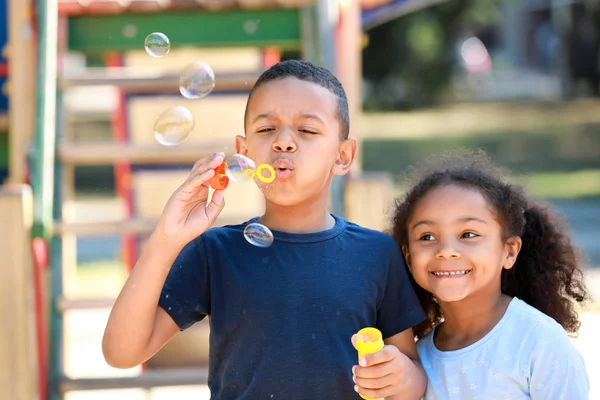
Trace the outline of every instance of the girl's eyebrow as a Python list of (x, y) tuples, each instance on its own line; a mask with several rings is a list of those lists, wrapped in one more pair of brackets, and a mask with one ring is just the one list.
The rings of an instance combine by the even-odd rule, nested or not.
[[(472, 222), (477, 222), (485, 224), (487, 224), (488, 223), (484, 220), (476, 217), (468, 216), (470, 217), (464, 217), (457, 219), (457, 222), (461, 223)], [(421, 225), (432, 226), (436, 225), (434, 221), (428, 220), (421, 220), (413, 225), (410, 230), (412, 231)]]

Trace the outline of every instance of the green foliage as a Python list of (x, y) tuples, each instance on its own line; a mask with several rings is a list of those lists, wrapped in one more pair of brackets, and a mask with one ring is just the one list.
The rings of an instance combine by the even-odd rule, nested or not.
[(367, 32), (370, 38), (369, 45), (363, 52), (363, 69), (364, 77), (371, 89), (365, 95), (364, 110), (379, 111), (410, 109), (436, 105), (448, 88), (452, 72), (456, 65), (456, 41), (464, 32), (475, 32), (480, 28), (496, 25), (502, 18), (501, 2), (497, 0), (453, 0), (402, 17)]

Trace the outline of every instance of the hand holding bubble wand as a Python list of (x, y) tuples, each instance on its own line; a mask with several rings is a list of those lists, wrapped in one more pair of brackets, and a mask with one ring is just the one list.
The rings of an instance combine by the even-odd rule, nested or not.
[[(254, 162), (250, 159), (240, 154), (234, 154), (228, 161), (223, 163), (214, 169), (215, 173), (208, 183), (214, 190), (223, 190), (228, 187), (230, 180), (237, 181), (249, 180), (255, 177), (265, 183), (269, 183), (273, 182), (276, 176), (274, 168), (267, 164), (262, 164), (256, 167)], [(271, 246), (274, 240), (274, 236), (268, 227), (254, 221), (246, 226), (243, 233), (246, 240), (252, 245), (265, 248)], [(269, 175), (265, 176), (266, 170)]]
[[(231, 157), (230, 163), (224, 162), (215, 169), (215, 175), (209, 181), (210, 186), (214, 189), (225, 189), (229, 185), (229, 181), (249, 180), (255, 177), (265, 183), (269, 183), (273, 182), (276, 176), (274, 168), (267, 164), (262, 164), (257, 167), (254, 166), (254, 162), (248, 158), (238, 154), (236, 154)], [(265, 172), (268, 172), (268, 176), (265, 176)]]

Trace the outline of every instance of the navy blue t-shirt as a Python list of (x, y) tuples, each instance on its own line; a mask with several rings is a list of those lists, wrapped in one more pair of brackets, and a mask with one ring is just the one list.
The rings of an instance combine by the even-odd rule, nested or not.
[(386, 339), (423, 321), (425, 317), (408, 278), (406, 265), (398, 247), (391, 237), (380, 232), (364, 228), (335, 216), (336, 224), (332, 229), (311, 234), (295, 234), (273, 231), (275, 242), (268, 248), (255, 247), (244, 239), (243, 230), (247, 223), (210, 229), (185, 247), (171, 268), (158, 303), (183, 330), (208, 315), (210, 319), (209, 384), (212, 400), (268, 399), (361, 399), (354, 390), (351, 368), (357, 364), (357, 353), (350, 341), (352, 335), (364, 327), (378, 327)]

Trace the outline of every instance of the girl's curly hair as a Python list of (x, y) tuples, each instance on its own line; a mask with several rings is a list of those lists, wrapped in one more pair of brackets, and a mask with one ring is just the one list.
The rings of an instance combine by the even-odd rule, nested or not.
[[(416, 203), (430, 191), (438, 187), (452, 184), (476, 189), (484, 196), (496, 212), (497, 219), (502, 227), (504, 239), (518, 235), (522, 240), (522, 248), (512, 269), (503, 269), (501, 277), (501, 289), (506, 295), (519, 298), (554, 319), (569, 333), (576, 333), (580, 325), (574, 302), (581, 303), (588, 299), (588, 292), (584, 284), (578, 254), (566, 230), (566, 225), (550, 208), (548, 204), (530, 199), (521, 187), (503, 181), (501, 169), (493, 166), (483, 151), (460, 151), (449, 153), (411, 172), (416, 183), (396, 202), (391, 233), (399, 246), (408, 246), (408, 221)], [(413, 328), (415, 338), (420, 338), (442, 321), (442, 310), (433, 295), (422, 288), (415, 282), (411, 275), (412, 283), (427, 317), (425, 321)]]

